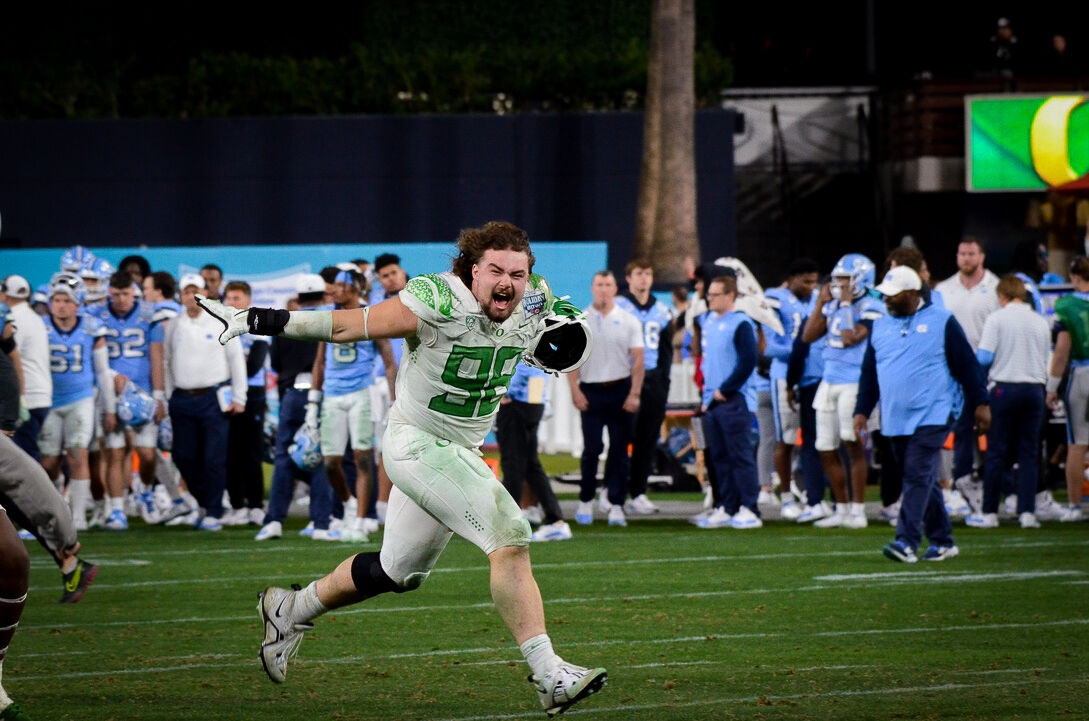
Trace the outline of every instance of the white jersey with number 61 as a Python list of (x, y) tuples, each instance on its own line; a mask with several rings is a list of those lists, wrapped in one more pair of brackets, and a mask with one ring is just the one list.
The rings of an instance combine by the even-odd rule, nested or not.
[(472, 293), (455, 274), (446, 273), (413, 277), (398, 297), (420, 319), (416, 336), (409, 338), (397, 377), (396, 400), (390, 413), (390, 421), (401, 421), (468, 448), (477, 448), (483, 443), (523, 353), (538, 334), (553, 302), (552, 290), (541, 276), (531, 274), (527, 282), (523, 300), (506, 321), (497, 324), (486, 316)]

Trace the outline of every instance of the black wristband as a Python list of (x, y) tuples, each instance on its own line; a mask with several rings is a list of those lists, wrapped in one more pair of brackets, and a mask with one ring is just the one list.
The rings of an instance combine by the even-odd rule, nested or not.
[(276, 336), (282, 333), (290, 317), (290, 311), (280, 309), (258, 308), (249, 308), (247, 316), (247, 324), (250, 333), (259, 335)]

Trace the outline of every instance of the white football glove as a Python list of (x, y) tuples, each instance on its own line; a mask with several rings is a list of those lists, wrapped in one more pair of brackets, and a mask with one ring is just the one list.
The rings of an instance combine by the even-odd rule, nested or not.
[(248, 309), (239, 310), (226, 306), (219, 301), (207, 298), (197, 293), (195, 297), (198, 305), (224, 325), (224, 330), (219, 337), (219, 341), (223, 346), (231, 339), (239, 336), (249, 331), (247, 320)]

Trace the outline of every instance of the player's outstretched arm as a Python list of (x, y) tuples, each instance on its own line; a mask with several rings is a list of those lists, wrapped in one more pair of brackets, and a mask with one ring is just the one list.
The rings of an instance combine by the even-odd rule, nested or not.
[(310, 310), (292, 311), (264, 308), (253, 308), (238, 310), (229, 307), (216, 300), (206, 298), (197, 294), (197, 303), (225, 326), (219, 337), (221, 344), (226, 344), (230, 339), (246, 333), (271, 336), (281, 336), (298, 340), (344, 342), (382, 338), (405, 337), (415, 334), (419, 319), (395, 297), (373, 306), (358, 309), (326, 311)]

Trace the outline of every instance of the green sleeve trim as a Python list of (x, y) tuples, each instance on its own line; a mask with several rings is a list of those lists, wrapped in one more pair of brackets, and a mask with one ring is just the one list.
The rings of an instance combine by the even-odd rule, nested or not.
[(452, 310), (454, 297), (453, 292), (444, 278), (436, 274), (428, 274), (413, 278), (406, 286), (406, 290), (426, 305), (446, 317), (452, 317)]

